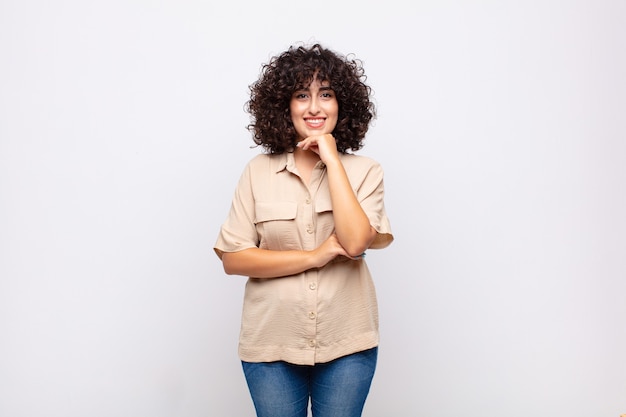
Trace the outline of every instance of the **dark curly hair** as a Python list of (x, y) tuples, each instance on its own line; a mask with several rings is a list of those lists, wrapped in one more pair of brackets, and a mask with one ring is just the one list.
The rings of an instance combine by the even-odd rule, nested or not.
[(316, 78), (321, 82), (328, 82), (336, 97), (339, 111), (337, 124), (333, 132), (339, 152), (344, 153), (360, 149), (371, 120), (375, 117), (375, 105), (370, 99), (371, 88), (365, 84), (366, 78), (361, 61), (349, 56), (342, 56), (317, 44), (309, 47), (301, 46), (292, 46), (286, 51), (270, 59), (269, 63), (263, 65), (259, 79), (249, 87), (251, 99), (245, 104), (246, 111), (250, 113), (251, 121), (247, 128), (253, 135), (253, 142), (264, 147), (269, 153), (278, 154), (294, 150), (297, 136), (290, 114), (290, 101), (294, 92), (307, 86)]

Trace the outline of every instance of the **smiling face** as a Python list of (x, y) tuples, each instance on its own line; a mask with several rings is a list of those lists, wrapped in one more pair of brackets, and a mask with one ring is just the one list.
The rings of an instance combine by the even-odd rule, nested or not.
[(298, 141), (310, 136), (322, 135), (333, 132), (337, 123), (339, 107), (334, 91), (329, 86), (329, 82), (325, 81), (320, 82), (316, 77), (308, 87), (295, 91), (291, 97), (290, 106), (290, 111), (291, 119), (297, 134)]

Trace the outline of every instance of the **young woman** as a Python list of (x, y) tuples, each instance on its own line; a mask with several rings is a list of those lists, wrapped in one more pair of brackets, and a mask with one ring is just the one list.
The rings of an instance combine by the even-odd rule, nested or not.
[(393, 238), (384, 206), (383, 169), (374, 159), (350, 153), (360, 149), (371, 120), (375, 115), (361, 62), (317, 45), (293, 47), (263, 65), (259, 79), (249, 87), (251, 93), (247, 108), (251, 116), (250, 130), (256, 143), (265, 149), (247, 164), (236, 189), (229, 214), (221, 228), (215, 247), (227, 274), (247, 276), (238, 353), (258, 417), (306, 417), (309, 403), (314, 417), (360, 417), (374, 375), (379, 340), (377, 303), (374, 285), (364, 258), (366, 250), (387, 247)]

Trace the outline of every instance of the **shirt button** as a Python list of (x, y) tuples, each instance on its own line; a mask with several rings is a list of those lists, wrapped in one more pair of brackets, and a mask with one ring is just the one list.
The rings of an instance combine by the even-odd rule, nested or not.
[(315, 312), (310, 312), (309, 315), (309, 319), (311, 319), (312, 320), (316, 318), (316, 316)]
[(316, 343), (315, 340), (309, 340), (308, 344), (309, 344), (310, 347), (315, 347)]
[(307, 205), (311, 203), (311, 202), (310, 198), (306, 198), (305, 202)]
[(313, 232), (312, 226), (310, 225), (308, 225), (306, 231), (308, 232), (306, 233), (312, 234)]
[(315, 282), (311, 282), (309, 285), (309, 287), (311, 290), (315, 290), (316, 288), (317, 287)]

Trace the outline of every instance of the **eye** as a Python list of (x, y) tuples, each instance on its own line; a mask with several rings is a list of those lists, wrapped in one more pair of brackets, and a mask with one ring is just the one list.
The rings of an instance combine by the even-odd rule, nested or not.
[(324, 99), (331, 99), (335, 96), (333, 90), (329, 88), (324, 88), (319, 92), (319, 96)]
[(304, 92), (296, 92), (293, 94), (293, 98), (299, 100), (307, 99), (308, 97), (308, 93)]

